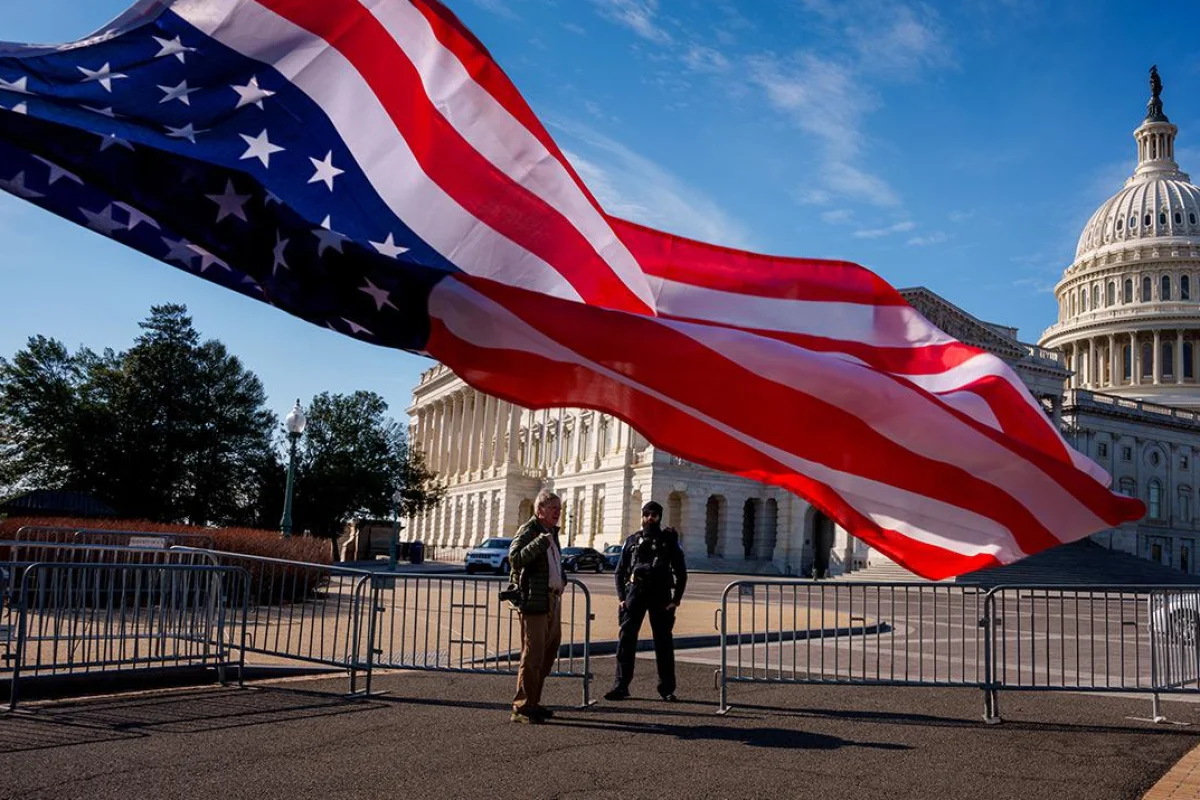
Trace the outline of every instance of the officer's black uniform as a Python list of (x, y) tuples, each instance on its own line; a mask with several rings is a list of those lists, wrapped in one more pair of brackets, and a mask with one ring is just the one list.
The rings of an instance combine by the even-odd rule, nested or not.
[[(630, 535), (625, 542), (616, 571), (617, 594), (623, 604), (619, 616), (620, 629), (617, 653), (617, 669), (615, 685), (605, 698), (614, 700), (626, 697), (634, 673), (635, 659), (640, 629), (644, 618), (648, 613), (654, 640), (660, 697), (673, 700), (676, 686), (675, 676), (673, 634), (675, 610), (665, 608), (670, 603), (680, 604), (688, 576), (677, 532), (670, 528), (657, 530), (643, 530)], [(661, 516), (661, 506), (651, 501), (645, 508), (657, 507)]]

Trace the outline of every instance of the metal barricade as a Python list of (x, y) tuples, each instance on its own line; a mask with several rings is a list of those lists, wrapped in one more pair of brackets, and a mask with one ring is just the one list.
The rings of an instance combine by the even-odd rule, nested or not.
[(203, 555), (213, 564), (244, 568), (249, 574), (249, 605), (245, 646), (246, 651), (274, 658), (276, 663), (295, 661), (340, 667), (350, 672), (350, 693), (357, 693), (358, 672), (370, 670), (368, 641), (369, 629), (373, 616), (370, 589), (372, 571), (228, 552), (174, 546), (171, 551)]
[(1148, 598), (1148, 611), (1150, 623), (1150, 640), (1155, 689), (1162, 691), (1200, 691), (1200, 593), (1195, 589), (1158, 589), (1150, 592)]
[(720, 691), (719, 714), (728, 711), (728, 684), (741, 682), (758, 683), (953, 686), (978, 686), (985, 676), (984, 639), (980, 624), (984, 603), (984, 592), (973, 587), (934, 583), (861, 583), (795, 580), (743, 580), (729, 584), (723, 593), (718, 622), (721, 638), (721, 665), (716, 675)]
[[(373, 666), (404, 669), (515, 675), (519, 664), (521, 644), (520, 621), (512, 606), (498, 597), (499, 590), (508, 583), (506, 578), (417, 575), (400, 573), (377, 573), (371, 584), (375, 614), (372, 620), (370, 657)], [(561, 601), (563, 641), (560, 656), (550, 677), (574, 678), (582, 680), (582, 705), (590, 704), (590, 636), (593, 617), (590, 592), (578, 579), (568, 579)], [(371, 678), (368, 671), (368, 691)]]
[(11, 681), (10, 709), (17, 706), (19, 682), (23, 676), (162, 666), (216, 666), (220, 680), (225, 683), (227, 666), (243, 664), (239, 639), (244, 631), (247, 577), (241, 569), (203, 565), (153, 564), (34, 563), (24, 567), (16, 590), (17, 634)]
[(215, 538), (206, 534), (150, 531), (131, 531), (116, 529), (69, 527), (59, 526), (33, 526), (27, 525), (18, 529), (13, 539), (20, 541), (57, 542), (74, 542), (85, 544), (124, 546), (165, 549), (171, 546), (188, 546), (205, 549), (215, 548)]

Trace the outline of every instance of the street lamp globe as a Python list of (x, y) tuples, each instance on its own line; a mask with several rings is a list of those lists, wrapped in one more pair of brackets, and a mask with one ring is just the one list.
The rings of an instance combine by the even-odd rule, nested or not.
[(297, 399), (295, 404), (285, 419), (285, 426), (290, 436), (298, 436), (302, 434), (307, 424), (307, 419), (301, 408), (299, 399)]

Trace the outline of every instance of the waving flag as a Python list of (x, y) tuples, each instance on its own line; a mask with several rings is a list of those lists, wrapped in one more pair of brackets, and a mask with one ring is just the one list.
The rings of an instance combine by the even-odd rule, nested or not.
[(938, 578), (1012, 560), (1142, 515), (1142, 503), (1109, 492), (1107, 474), (1068, 446), (1018, 379), (1000, 360), (937, 331), (876, 274), (850, 263), (762, 256), (687, 240), (608, 217), (484, 47), (437, 0), (146, 0), (89, 39), (56, 48), (0, 45), (0, 188), (181, 269), (363, 341), (432, 355), (479, 389), (526, 407), (582, 406), (618, 415), (664, 449), (701, 464), (785, 487), (808, 499), (855, 535), (922, 575)]

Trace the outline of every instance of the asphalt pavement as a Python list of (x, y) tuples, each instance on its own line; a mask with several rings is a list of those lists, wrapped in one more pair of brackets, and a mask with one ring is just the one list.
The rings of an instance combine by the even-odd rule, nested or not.
[[(578, 709), (579, 681), (555, 680), (546, 699), (560, 709), (554, 722), (544, 726), (514, 725), (507, 720), (513, 677), (436, 673), (395, 673), (376, 676), (375, 686), (388, 694), (367, 699), (343, 699), (344, 677), (255, 684), (249, 688), (198, 688), (31, 706), (0, 721), (0, 798), (199, 798), (224, 800), (282, 798), (767, 798), (804, 797), (902, 800), (935, 798), (1084, 800), (1138, 798), (1200, 739), (1200, 707), (1164, 702), (1169, 718), (1198, 725), (1155, 725), (1126, 718), (1146, 715), (1145, 701), (1115, 697), (1005, 693), (1001, 697), (1004, 725), (982, 725), (978, 690), (916, 688), (738, 685), (732, 713), (717, 717), (711, 668), (680, 664), (680, 704), (652, 700), (653, 667), (640, 661), (632, 700)], [(594, 673), (610, 676), (612, 659), (597, 659)]]

